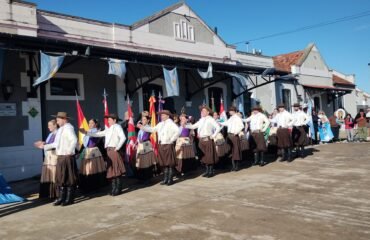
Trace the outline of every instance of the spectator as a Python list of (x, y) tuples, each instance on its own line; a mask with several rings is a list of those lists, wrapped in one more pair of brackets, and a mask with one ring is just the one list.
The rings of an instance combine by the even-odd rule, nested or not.
[(368, 132), (367, 126), (367, 122), (364, 110), (362, 109), (361, 108), (358, 114), (357, 114), (355, 118), (355, 122), (357, 125), (357, 134), (360, 141), (365, 141), (367, 140)]
[(334, 113), (329, 119), (331, 129), (334, 137), (332, 141), (335, 142), (339, 140), (339, 132), (340, 126), (336, 115)]
[(349, 142), (353, 142), (354, 130), (353, 132), (354, 124), (354, 120), (351, 115), (351, 114), (348, 113), (345, 118), (345, 128), (347, 136), (347, 141)]

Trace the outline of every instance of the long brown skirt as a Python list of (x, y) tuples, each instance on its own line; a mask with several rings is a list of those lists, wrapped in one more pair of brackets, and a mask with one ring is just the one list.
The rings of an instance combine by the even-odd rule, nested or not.
[(175, 149), (174, 144), (159, 144), (158, 147), (159, 163), (161, 167), (174, 167), (175, 165), (175, 160), (176, 156), (175, 153)]
[(292, 140), (289, 129), (285, 128), (278, 128), (277, 133), (277, 144), (279, 148), (288, 148), (292, 147)]
[(209, 139), (209, 140), (206, 141), (202, 140), (199, 141), (199, 147), (201, 151), (202, 156), (201, 160), (204, 164), (208, 165), (212, 165), (218, 162), (218, 157), (215, 149), (215, 145), (213, 141)]
[(294, 127), (292, 133), (293, 142), (295, 146), (306, 146), (308, 142), (308, 140), (306, 132), (304, 127), (302, 126), (298, 126), (300, 127)]
[(56, 186), (60, 187), (63, 186), (74, 186), (77, 184), (78, 178), (78, 171), (74, 155), (61, 155), (63, 156), (58, 156), (57, 160), (56, 173)]
[(243, 136), (240, 140), (240, 145), (242, 153), (244, 151), (246, 151), (250, 149), (250, 144), (248, 139), (244, 137)]
[(254, 152), (266, 152), (267, 150), (266, 142), (265, 141), (264, 137), (264, 133), (260, 132), (255, 132), (251, 134), (251, 140)]
[(121, 154), (113, 148), (108, 148), (107, 151), (107, 177), (108, 179), (113, 178), (119, 177), (123, 175), (126, 172), (123, 160)]
[(221, 144), (215, 144), (216, 152), (218, 157), (220, 158), (225, 156), (228, 155), (228, 154), (230, 150), (230, 146), (226, 141)]
[(95, 148), (85, 148), (85, 156), (81, 163), (80, 172), (82, 175), (86, 175), (86, 176), (104, 172), (106, 171), (106, 165), (104, 160), (100, 151), (97, 147), (93, 147)]
[(235, 135), (234, 135), (229, 134), (228, 137), (231, 142), (232, 146), (231, 145), (232, 157), (231, 159), (234, 161), (240, 161), (241, 159), (240, 139), (239, 136)]
[(155, 165), (157, 161), (156, 162), (156, 157), (154, 151), (149, 151), (151, 152), (148, 152), (137, 154), (136, 159), (136, 168), (141, 169), (147, 168), (151, 167)]

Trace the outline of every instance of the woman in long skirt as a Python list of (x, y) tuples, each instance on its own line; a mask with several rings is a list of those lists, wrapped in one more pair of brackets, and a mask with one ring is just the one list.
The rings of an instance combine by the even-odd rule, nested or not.
[(184, 113), (180, 115), (180, 128), (179, 126), (180, 135), (176, 142), (175, 151), (176, 149), (176, 169), (179, 173), (184, 174), (191, 171), (196, 169), (197, 166), (195, 160), (195, 154), (193, 144), (194, 135), (194, 131), (186, 128), (185, 127), (188, 121), (188, 116)]
[[(80, 170), (80, 186), (81, 191), (85, 192), (89, 192), (105, 185), (106, 183), (106, 164), (99, 148), (97, 147), (102, 139), (85, 135), (83, 142), (84, 149), (83, 150), (80, 157), (82, 160)], [(89, 122), (89, 129), (88, 133), (96, 133), (99, 129), (99, 125), (98, 120), (92, 118)]]
[[(139, 180), (146, 182), (147, 181), (153, 177), (153, 168), (157, 161), (156, 160), (156, 156), (153, 150), (152, 143), (151, 145), (150, 138), (150, 134), (152, 133), (147, 132), (142, 129), (141, 128), (138, 134), (138, 143), (136, 161), (137, 175)], [(144, 111), (142, 114), (141, 124), (144, 126), (148, 126), (150, 118), (149, 113), (148, 111)]]
[[(43, 162), (41, 174), (40, 185), (39, 198), (48, 198), (53, 199), (57, 197), (58, 192), (55, 184), (56, 170), (57, 160), (57, 156), (54, 149), (50, 150), (45, 150), (44, 153), (45, 157)], [(52, 120), (48, 122), (48, 128), (50, 132), (44, 144), (50, 144), (54, 142), (57, 130), (57, 125), (56, 120)]]

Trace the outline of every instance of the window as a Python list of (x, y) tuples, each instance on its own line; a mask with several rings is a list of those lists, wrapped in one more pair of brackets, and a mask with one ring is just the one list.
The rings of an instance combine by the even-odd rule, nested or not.
[(181, 20), (180, 23), (174, 23), (174, 35), (176, 39), (190, 41), (194, 42), (195, 40), (194, 32), (194, 28), (191, 24), (190, 26), (187, 21), (183, 20)]
[(50, 79), (46, 86), (46, 100), (76, 100), (76, 92), (79, 100), (84, 100), (84, 94), (83, 75), (79, 74), (57, 73), (54, 78)]
[(285, 109), (290, 112), (291, 110), (291, 91), (288, 89), (283, 89), (282, 91), (283, 101), (284, 106), (285, 104)]

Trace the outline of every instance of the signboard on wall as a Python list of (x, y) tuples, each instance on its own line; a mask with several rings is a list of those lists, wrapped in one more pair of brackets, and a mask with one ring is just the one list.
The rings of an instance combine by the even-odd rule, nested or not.
[(0, 117), (7, 116), (14, 116), (18, 115), (16, 113), (16, 103), (0, 103)]

